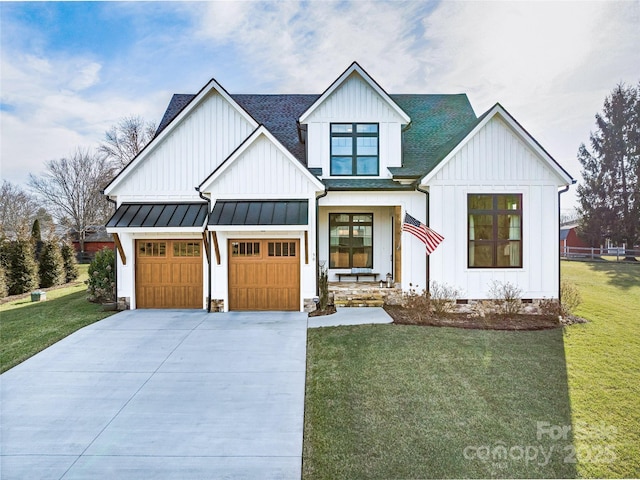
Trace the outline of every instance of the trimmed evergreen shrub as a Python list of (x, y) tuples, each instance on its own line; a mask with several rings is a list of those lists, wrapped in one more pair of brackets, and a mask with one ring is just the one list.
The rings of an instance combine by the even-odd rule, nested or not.
[(5, 271), (4, 267), (0, 264), (0, 298), (5, 298), (8, 294), (8, 290), (6, 280)]
[(15, 240), (11, 246), (9, 256), (9, 262), (7, 276), (9, 295), (16, 295), (32, 291), (38, 287), (38, 268), (34, 259), (34, 255), (32, 243), (28, 240)]
[(40, 221), (36, 218), (32, 226), (31, 235), (31, 239), (34, 249), (35, 258), (38, 263), (40, 257), (44, 244), (42, 240), (41, 233)]
[(115, 255), (113, 250), (105, 248), (97, 252), (88, 269), (89, 279), (87, 280), (88, 288), (88, 300), (97, 303), (110, 302), (115, 301), (116, 294), (115, 289)]
[(67, 283), (71, 282), (77, 279), (79, 275), (78, 264), (75, 256), (75, 252), (73, 246), (66, 242), (61, 246), (61, 254), (63, 262), (64, 276), (64, 282)]
[(39, 260), (39, 284), (41, 288), (48, 288), (60, 284), (64, 282), (64, 275), (63, 262), (59, 247), (56, 242), (43, 242)]

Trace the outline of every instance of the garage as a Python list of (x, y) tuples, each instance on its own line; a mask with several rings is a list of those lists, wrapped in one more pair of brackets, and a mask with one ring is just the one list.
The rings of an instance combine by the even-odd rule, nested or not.
[(187, 309), (203, 309), (203, 256), (202, 241), (193, 239), (185, 240), (136, 240), (136, 307), (166, 309), (174, 308)]
[(281, 310), (296, 311), (300, 310), (300, 240), (288, 239), (239, 239), (229, 241), (229, 310)]

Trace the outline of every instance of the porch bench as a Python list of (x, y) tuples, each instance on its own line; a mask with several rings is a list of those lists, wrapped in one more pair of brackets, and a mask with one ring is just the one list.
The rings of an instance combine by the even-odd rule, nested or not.
[(379, 274), (371, 271), (371, 269), (361, 268), (352, 268), (351, 272), (343, 273), (336, 273), (339, 283), (343, 277), (355, 277), (357, 283), (360, 277), (372, 277), (373, 281), (377, 281)]

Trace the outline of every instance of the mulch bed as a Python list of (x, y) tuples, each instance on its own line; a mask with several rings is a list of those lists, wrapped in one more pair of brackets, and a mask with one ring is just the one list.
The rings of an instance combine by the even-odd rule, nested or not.
[(395, 324), (449, 327), (472, 329), (497, 330), (523, 330), (528, 331), (558, 328), (573, 323), (583, 323), (586, 321), (575, 316), (559, 322), (559, 318), (533, 314), (520, 314), (509, 317), (498, 315), (493, 315), (482, 317), (465, 313), (453, 313), (438, 317), (419, 315), (414, 310), (395, 305), (385, 305), (384, 309), (393, 319)]

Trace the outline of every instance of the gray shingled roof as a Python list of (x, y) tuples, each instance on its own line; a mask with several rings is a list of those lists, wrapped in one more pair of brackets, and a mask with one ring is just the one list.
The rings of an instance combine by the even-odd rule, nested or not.
[(196, 95), (192, 94), (174, 94), (171, 99), (169, 104), (160, 122), (156, 131), (155, 136), (156, 136), (169, 124)]
[[(422, 177), (432, 170), (464, 137), (479, 122), (465, 94), (449, 95), (401, 94), (389, 96), (411, 117), (411, 125), (403, 132), (403, 166), (388, 168), (394, 176), (415, 177)], [(276, 94), (272, 95), (254, 94), (230, 95), (243, 108), (259, 123), (265, 126), (302, 164), (306, 165), (305, 145), (299, 142), (297, 120), (313, 103), (320, 95)], [(366, 189), (402, 189), (406, 188), (390, 180), (380, 183), (380, 180), (347, 179), (339, 180), (326, 179), (322, 181), (331, 189), (361, 188)], [(172, 98), (158, 128), (156, 135), (166, 127), (196, 95), (176, 94)]]

